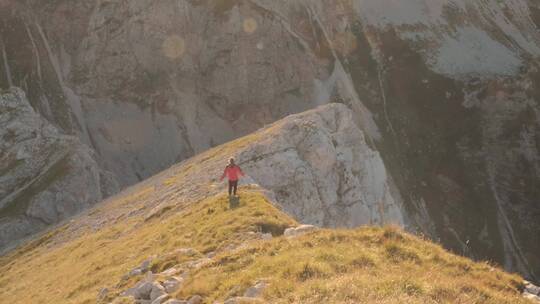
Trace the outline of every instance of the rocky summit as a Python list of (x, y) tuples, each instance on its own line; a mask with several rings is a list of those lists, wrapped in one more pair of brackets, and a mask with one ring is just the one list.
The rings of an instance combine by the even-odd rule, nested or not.
[[(230, 154), (236, 154), (254, 181), (270, 192), (276, 204), (301, 222), (328, 227), (353, 227), (358, 225), (395, 223), (442, 243), (448, 250), (474, 258), (490, 260), (535, 281), (540, 281), (540, 164), (539, 160), (540, 42), (540, 4), (533, 0), (332, 0), (202, 0), (124, 1), (84, 0), (30, 1), (0, 0), (0, 148), (0, 246), (4, 249), (45, 228), (82, 211), (121, 188), (125, 189), (179, 162), (187, 160), (217, 146), (264, 128), (291, 114), (299, 114), (277, 124), (280, 131), (254, 140), (247, 149), (224, 151), (215, 173)], [(200, 197), (187, 184), (182, 193), (164, 193), (183, 203)], [(160, 215), (169, 200), (164, 199), (147, 214), (149, 220)], [(188, 170), (198, 184), (197, 172), (209, 166), (203, 161)], [(210, 183), (204, 189), (216, 192), (218, 187)], [(342, 103), (314, 111), (319, 106), (332, 103)], [(110, 221), (116, 211), (102, 219)]]

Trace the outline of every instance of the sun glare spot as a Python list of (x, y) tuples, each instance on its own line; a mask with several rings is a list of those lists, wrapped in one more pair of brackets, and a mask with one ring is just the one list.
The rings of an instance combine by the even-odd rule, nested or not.
[(171, 59), (175, 59), (179, 58), (184, 54), (185, 50), (185, 42), (183, 38), (177, 35), (171, 35), (166, 38), (163, 43), (162, 48), (165, 55), (167, 57)]
[(243, 24), (243, 28), (246, 33), (250, 34), (254, 33), (257, 29), (258, 25), (256, 20), (252, 18), (248, 18), (244, 20)]

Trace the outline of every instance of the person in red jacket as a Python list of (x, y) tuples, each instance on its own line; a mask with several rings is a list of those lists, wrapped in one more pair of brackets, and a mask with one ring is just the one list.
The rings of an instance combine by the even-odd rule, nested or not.
[(226, 176), (228, 179), (228, 188), (229, 195), (230, 197), (233, 193), (235, 197), (237, 193), (237, 191), (239, 178), (245, 175), (239, 166), (235, 164), (235, 162), (234, 158), (229, 159), (229, 163), (226, 167), (223, 174), (220, 180), (222, 181)]

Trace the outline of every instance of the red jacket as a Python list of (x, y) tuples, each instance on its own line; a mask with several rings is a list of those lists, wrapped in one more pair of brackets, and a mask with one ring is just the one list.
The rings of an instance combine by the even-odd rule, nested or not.
[(227, 177), (229, 181), (238, 181), (241, 176), (244, 176), (244, 174), (239, 166), (236, 165), (232, 166), (228, 165), (225, 169), (221, 179), (222, 180), (226, 177)]

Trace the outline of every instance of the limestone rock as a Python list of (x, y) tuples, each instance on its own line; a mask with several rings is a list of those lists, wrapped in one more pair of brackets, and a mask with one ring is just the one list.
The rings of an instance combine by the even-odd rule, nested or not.
[(175, 254), (179, 254), (189, 256), (194, 256), (200, 254), (198, 251), (192, 248), (178, 248), (180, 249), (176, 249), (173, 253)]
[(235, 297), (233, 298), (228, 299), (223, 303), (226, 304), (260, 304), (265, 303), (263, 300), (255, 298), (247, 297)]
[(171, 299), (167, 300), (164, 304), (188, 304), (188, 302), (183, 300)]
[(160, 275), (165, 276), (174, 276), (181, 272), (182, 271), (176, 268), (172, 267), (160, 273)]
[(143, 261), (139, 268), (140, 269), (142, 273), (147, 273), (145, 272), (149, 271), (150, 267), (151, 264), (153, 259), (152, 258), (146, 259), (148, 260)]
[(151, 300), (151, 294), (155, 285), (151, 282), (144, 282), (138, 286), (134, 287), (133, 293), (127, 293), (127, 295), (131, 295), (136, 299)]
[(378, 152), (368, 145), (362, 131), (354, 121), (353, 112), (343, 104), (330, 104), (299, 114), (290, 116), (260, 131), (264, 136), (259, 141), (255, 141), (247, 148), (238, 152), (238, 161), (251, 178), (264, 188), (272, 191), (281, 208), (304, 223), (318, 226), (343, 227), (353, 227), (369, 224), (381, 224), (392, 223), (404, 226), (406, 217), (400, 197), (391, 191), (394, 186), (387, 172), (383, 161)]
[(100, 290), (98, 294), (98, 301), (105, 299), (105, 298), (109, 293), (109, 292), (108, 288), (104, 288), (100, 289)]
[(140, 268), (137, 268), (133, 269), (129, 272), (128, 277), (131, 276), (135, 276), (142, 275), (143, 273), (141, 269)]
[(163, 286), (164, 286), (166, 292), (170, 294), (178, 290), (184, 280), (180, 277), (171, 277), (163, 282)]
[(64, 134), (35, 111), (30, 104), (22, 90), (15, 88), (0, 94), (0, 156), (2, 160), (0, 167), (0, 250), (20, 239), (69, 217), (95, 204), (118, 190), (118, 184), (98, 165), (93, 152), (79, 141), (76, 137)]
[(151, 291), (149, 295), (149, 299), (152, 301), (154, 301), (162, 296), (167, 294), (164, 287), (158, 282), (154, 282), (150, 284), (152, 284)]
[(294, 237), (298, 236), (315, 231), (319, 229), (315, 226), (311, 225), (303, 225), (293, 228), (289, 228), (284, 231), (284, 236), (289, 237)]
[(166, 302), (167, 302), (167, 300), (171, 297), (167, 294), (164, 294), (160, 296), (153, 300), (152, 300), (151, 304), (162, 304)]
[(261, 297), (264, 291), (268, 286), (268, 283), (264, 282), (265, 281), (261, 281), (259, 282), (253, 286), (247, 289), (244, 294), (244, 297), (251, 298), (256, 298)]
[(201, 304), (203, 303), (203, 299), (202, 297), (198, 295), (195, 295), (191, 297), (187, 302), (187, 304)]
[(261, 234), (261, 239), (264, 240), (272, 240), (273, 238), (272, 234), (270, 233), (265, 233)]
[(525, 286), (524, 292), (526, 292), (533, 295), (540, 296), (540, 287), (537, 286), (531, 283), (531, 282), (526, 281), (524, 282)]
[(141, 265), (131, 270), (128, 274), (123, 277), (126, 278), (126, 279), (133, 276), (136, 276), (144, 274), (148, 272), (152, 261), (152, 258), (146, 259), (148, 260), (143, 261)]

